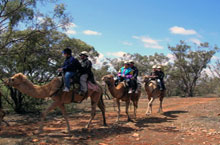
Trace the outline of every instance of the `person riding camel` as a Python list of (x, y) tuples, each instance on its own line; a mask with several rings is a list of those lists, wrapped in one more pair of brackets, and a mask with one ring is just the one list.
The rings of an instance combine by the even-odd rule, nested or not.
[(156, 81), (159, 86), (159, 88), (161, 91), (165, 89), (163, 78), (164, 78), (164, 74), (162, 70), (160, 69), (162, 68), (161, 65), (155, 65), (152, 67), (152, 71), (150, 75), (151, 80), (156, 80)]
[(128, 62), (130, 63), (130, 67), (133, 71), (133, 75), (131, 79), (133, 86), (133, 93), (136, 92), (134, 93), (138, 93), (137, 87), (138, 85), (137, 80), (138, 74), (138, 70), (136, 66), (134, 66), (134, 62), (135, 61), (131, 60)]
[(95, 84), (94, 76), (92, 70), (92, 63), (88, 58), (88, 52), (86, 51), (82, 51), (80, 54), (81, 63), (80, 78), (80, 89), (79, 94), (83, 96), (87, 93), (88, 89), (87, 82), (87, 80), (89, 80), (93, 83)]
[(129, 94), (132, 93), (132, 83), (131, 79), (133, 76), (133, 71), (130, 67), (129, 65), (131, 64), (127, 61), (125, 61), (124, 64), (124, 66), (120, 68), (120, 69), (117, 76), (117, 82), (121, 82), (121, 81), (125, 80), (126, 84), (128, 84), (129, 91), (128, 92)]
[(67, 48), (62, 51), (64, 52), (62, 52), (66, 59), (65, 60), (61, 68), (58, 69), (59, 72), (63, 72), (64, 74), (64, 87), (63, 91), (65, 92), (69, 92), (70, 88), (70, 78), (72, 78), (80, 68), (80, 64), (78, 60), (72, 56), (72, 52), (70, 48)]
[(152, 73), (151, 71), (149, 78), (150, 76), (151, 80), (155, 80), (157, 76), (156, 72), (157, 74), (157, 67), (158, 66), (154, 65), (152, 67)]
[(158, 83), (160, 87), (160, 89), (161, 91), (166, 89), (164, 83), (164, 71), (163, 73), (162, 68), (160, 64), (159, 66), (158, 64), (157, 69)]

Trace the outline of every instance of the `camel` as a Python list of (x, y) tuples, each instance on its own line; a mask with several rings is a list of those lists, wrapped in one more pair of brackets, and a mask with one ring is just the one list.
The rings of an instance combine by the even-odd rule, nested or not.
[(128, 121), (132, 121), (129, 115), (128, 110), (130, 102), (131, 101), (133, 102), (134, 110), (134, 117), (136, 120), (136, 111), (138, 107), (138, 101), (140, 97), (141, 93), (141, 91), (139, 88), (137, 94), (134, 93), (128, 94), (127, 90), (126, 92), (125, 84), (121, 82), (115, 87), (115, 83), (114, 76), (110, 74), (102, 77), (102, 80), (106, 83), (111, 94), (116, 100), (117, 105), (118, 109), (117, 119), (116, 122), (119, 122), (120, 114), (120, 100), (125, 101), (126, 103), (126, 109), (125, 111), (127, 115), (127, 119)]
[(61, 77), (56, 77), (46, 84), (41, 86), (35, 85), (30, 81), (28, 80), (26, 76), (21, 73), (17, 73), (19, 74), (16, 74), (10, 78), (5, 82), (6, 84), (13, 87), (17, 89), (21, 92), (29, 96), (31, 96), (37, 98), (43, 98), (52, 97), (52, 98), (54, 102), (42, 113), (39, 131), (40, 134), (43, 130), (43, 125), (46, 115), (57, 107), (59, 107), (61, 111), (66, 122), (67, 128), (68, 133), (70, 133), (70, 127), (65, 107), (65, 104), (68, 104), (74, 102), (80, 102), (85, 98), (90, 97), (91, 99), (91, 117), (87, 125), (86, 126), (88, 129), (90, 125), (95, 116), (96, 112), (96, 106), (98, 105), (102, 113), (104, 126), (106, 126), (105, 113), (105, 108), (104, 103), (102, 97), (102, 89), (100, 85), (98, 85), (98, 90), (93, 90), (89, 88), (88, 87), (88, 92), (86, 96), (85, 97), (81, 96), (75, 92), (74, 91), (66, 92), (62, 92), (61, 87), (63, 82)]
[(159, 109), (158, 108), (158, 113), (162, 113), (163, 112), (162, 107), (162, 102), (165, 95), (165, 90), (161, 91), (158, 89), (156, 81), (152, 80), (150, 80), (150, 78), (147, 74), (145, 77), (144, 75), (144, 79), (143, 77), (145, 84), (144, 83), (145, 87), (145, 90), (148, 96), (149, 104), (148, 102), (148, 107), (146, 113), (146, 115), (150, 115), (152, 112), (152, 107), (153, 101), (157, 98), (159, 98), (160, 102)]

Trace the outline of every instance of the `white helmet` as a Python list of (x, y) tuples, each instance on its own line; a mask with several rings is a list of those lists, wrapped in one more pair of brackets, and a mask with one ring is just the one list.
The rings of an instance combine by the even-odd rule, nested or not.
[(129, 61), (124, 61), (124, 64), (130, 64)]
[(87, 51), (83, 51), (80, 53), (80, 57), (82, 55), (86, 55), (84, 56), (88, 57), (88, 52)]
[(133, 63), (134, 65), (134, 61), (133, 60), (129, 60), (129, 63)]
[(163, 66), (159, 65), (158, 64), (157, 69), (161, 69), (162, 67)]
[(157, 67), (157, 65), (153, 65), (152, 68), (152, 69), (156, 69)]

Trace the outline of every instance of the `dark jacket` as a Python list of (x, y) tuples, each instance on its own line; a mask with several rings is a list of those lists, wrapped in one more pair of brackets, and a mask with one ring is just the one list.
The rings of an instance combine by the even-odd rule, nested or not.
[(164, 76), (164, 75), (163, 71), (156, 71), (156, 75), (159, 76), (157, 78), (161, 80), (163, 80)]
[(92, 73), (91, 68), (92, 70), (92, 62), (86, 58), (87, 59), (82, 60), (81, 63), (81, 67), (80, 74), (91, 74)]
[(81, 68), (80, 73), (81, 75), (86, 74), (88, 74), (88, 81), (89, 79), (92, 83), (96, 84), (92, 70), (92, 62), (86, 58), (87, 59), (82, 60), (81, 63)]
[(134, 66), (130, 68), (133, 70), (133, 78), (137, 79), (138, 74), (138, 70), (137, 67)]
[(79, 61), (72, 56), (70, 56), (66, 58), (62, 67), (64, 72), (78, 72), (76, 71), (80, 69), (80, 65)]
[(152, 78), (152, 80), (157, 79), (163, 80), (164, 76), (164, 73), (161, 71), (154, 71), (156, 72), (151, 72), (150, 75), (152, 76), (156, 76), (156, 78)]

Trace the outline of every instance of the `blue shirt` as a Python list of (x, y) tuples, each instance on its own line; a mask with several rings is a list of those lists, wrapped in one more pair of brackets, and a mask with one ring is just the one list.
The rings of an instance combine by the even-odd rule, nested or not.
[(79, 68), (80, 70), (80, 66), (81, 66), (78, 60), (73, 57), (74, 56), (70, 56), (66, 58), (62, 67), (64, 72), (76, 72)]

